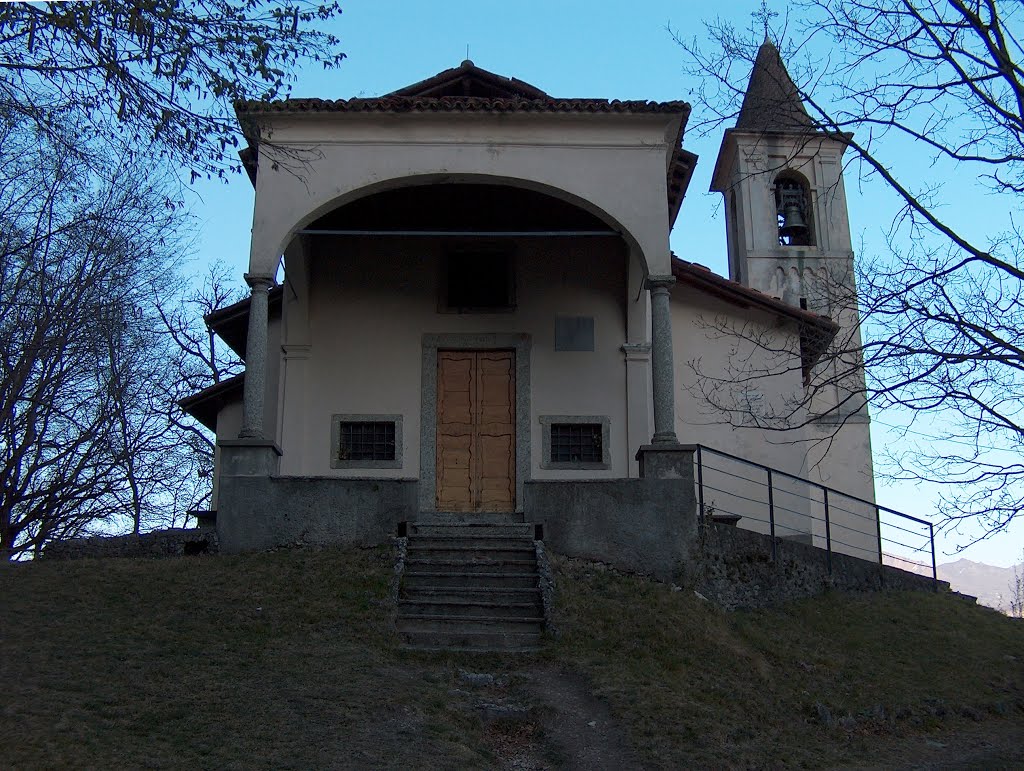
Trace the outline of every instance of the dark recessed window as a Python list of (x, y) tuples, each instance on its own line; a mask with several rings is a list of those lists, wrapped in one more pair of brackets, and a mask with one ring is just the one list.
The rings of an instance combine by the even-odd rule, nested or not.
[(586, 423), (558, 424), (553, 423), (550, 428), (550, 463), (599, 463), (603, 462), (602, 443), (602, 425)]
[(353, 421), (351, 422), (341, 422), (338, 427), (339, 443), (337, 459), (341, 461), (391, 461), (396, 459), (396, 436), (395, 423), (390, 421)]
[(501, 310), (514, 308), (513, 272), (511, 255), (502, 252), (481, 250), (454, 253), (448, 256), (446, 266), (444, 306), (449, 310), (469, 311), (476, 310)]

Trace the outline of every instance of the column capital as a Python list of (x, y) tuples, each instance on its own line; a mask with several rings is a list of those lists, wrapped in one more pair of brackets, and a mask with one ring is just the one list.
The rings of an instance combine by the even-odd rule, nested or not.
[(267, 291), (274, 286), (275, 282), (274, 276), (267, 274), (259, 274), (245, 273), (244, 278), (247, 284), (253, 292), (260, 290)]
[(285, 360), (298, 360), (309, 359), (311, 354), (312, 346), (308, 344), (283, 344), (281, 347)]
[(630, 343), (626, 342), (619, 348), (625, 355), (627, 361), (639, 360), (642, 361), (649, 361), (652, 348), (651, 344), (646, 342), (638, 343)]
[(672, 275), (650, 275), (645, 280), (645, 288), (653, 292), (657, 290), (661, 290), (668, 291), (676, 282), (676, 278)]

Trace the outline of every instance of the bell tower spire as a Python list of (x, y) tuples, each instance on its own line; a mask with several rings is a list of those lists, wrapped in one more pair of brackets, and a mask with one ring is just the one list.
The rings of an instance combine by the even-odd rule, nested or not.
[(852, 246), (841, 163), (846, 146), (845, 136), (819, 130), (806, 108), (774, 44), (767, 38), (758, 51), (735, 128), (726, 130), (713, 175), (711, 190), (724, 194), (730, 278), (790, 304), (831, 317), (841, 328), (826, 357), (813, 368), (802, 366), (804, 407), (809, 421), (803, 432), (811, 444), (808, 450), (808, 473), (822, 482), (869, 500), (873, 499), (869, 423), (860, 353), (861, 344)]
[[(824, 285), (846, 271), (852, 281), (853, 256), (842, 171), (842, 158), (845, 147), (842, 137), (817, 130), (775, 45), (767, 37), (758, 51), (735, 127), (726, 131), (715, 168), (711, 189), (724, 195), (731, 278), (789, 303), (832, 315)], [(821, 271), (839, 268), (838, 274), (826, 278)]]

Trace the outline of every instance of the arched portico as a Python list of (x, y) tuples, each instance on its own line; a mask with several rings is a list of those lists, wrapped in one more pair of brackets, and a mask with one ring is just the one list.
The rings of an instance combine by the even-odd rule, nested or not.
[[(534, 235), (617, 239), (623, 245), (630, 287), (627, 309), (626, 361), (636, 387), (652, 383), (657, 442), (675, 441), (671, 352), (667, 294), (650, 305), (637, 286), (659, 292), (670, 283), (670, 270), (653, 274), (643, 244), (622, 220), (573, 192), (528, 179), (478, 174), (431, 173), (377, 181), (364, 187), (336, 195), (318, 206), (313, 196), (304, 197), (305, 212), (284, 227), (286, 213), (275, 211), (260, 230), (260, 198), (258, 194), (249, 279), (255, 295), (266, 291), (267, 278), (276, 272), (279, 257), (271, 254), (300, 251), (299, 238), (323, 235), (407, 236), (434, 233), (441, 238), (520, 238)], [(250, 418), (262, 414), (261, 360), (260, 352), (249, 350), (243, 435), (261, 437), (264, 428)], [(437, 203), (441, 190), (447, 195), (455, 190), (470, 194), (460, 205), (450, 206), (447, 212), (468, 210), (467, 202), (498, 195), (491, 207), (479, 205), (468, 223), (444, 216), (446, 209)], [(640, 431), (647, 430), (648, 395), (632, 397), (630, 441), (640, 442)], [(636, 376), (637, 366), (647, 367), (642, 349), (649, 343), (652, 306), (654, 315), (653, 372), (650, 380)], [(254, 301), (250, 318), (250, 349), (259, 344), (262, 304)], [(273, 237), (272, 222), (282, 235)], [(657, 253), (668, 259), (667, 247)], [(287, 211), (298, 212), (299, 204), (294, 204)]]

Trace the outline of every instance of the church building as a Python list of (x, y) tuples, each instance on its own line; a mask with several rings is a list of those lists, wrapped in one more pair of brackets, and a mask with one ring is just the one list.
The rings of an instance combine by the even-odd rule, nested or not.
[[(241, 551), (297, 543), (375, 544), (420, 522), (484, 523), (490, 515), (513, 515), (558, 550), (664, 574), (701, 517), (710, 517), (809, 543), (823, 543), (815, 483), (869, 506), (874, 497), (867, 412), (855, 399), (858, 374), (839, 374), (828, 351), (858, 334), (855, 304), (837, 301), (834, 285), (852, 290), (853, 255), (842, 174), (843, 139), (814, 130), (773, 45), (763, 45), (736, 127), (725, 131), (711, 186), (725, 198), (729, 277), (700, 266), (700, 255), (673, 255), (668, 243), (698, 158), (683, 147), (689, 104), (555, 97), (527, 83), (483, 70), (470, 61), (382, 97), (243, 102), (236, 111), (250, 146), (242, 156), (256, 192), (248, 272), (251, 298), (207, 316), (210, 327), (246, 361), (245, 373), (184, 400), (182, 407), (217, 434), (215, 521), (222, 550)], [(878, 561), (877, 531), (872, 520), (849, 504), (831, 512), (832, 548)], [(765, 494), (764, 474), (777, 485), (771, 522), (750, 502)]]

